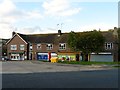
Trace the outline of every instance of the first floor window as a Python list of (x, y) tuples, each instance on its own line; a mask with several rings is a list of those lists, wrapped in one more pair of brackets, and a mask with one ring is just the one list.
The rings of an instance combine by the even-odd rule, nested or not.
[(66, 48), (66, 44), (64, 43), (60, 43), (59, 46), (60, 51), (61, 50), (65, 50)]
[(47, 50), (51, 50), (53, 48), (53, 44), (47, 44), (46, 48), (47, 46)]
[(30, 44), (30, 50), (34, 49), (33, 48), (32, 44)]
[(20, 50), (24, 50), (25, 48), (25, 46), (24, 45), (20, 45)]
[(37, 48), (38, 50), (41, 49), (41, 44), (37, 44)]
[(17, 45), (11, 45), (11, 50), (17, 50)]
[(105, 43), (105, 48), (106, 50), (111, 49), (113, 49), (113, 43)]

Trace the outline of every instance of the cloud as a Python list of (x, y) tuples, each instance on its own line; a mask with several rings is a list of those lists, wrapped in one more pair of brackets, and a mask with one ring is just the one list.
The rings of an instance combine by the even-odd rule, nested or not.
[[(0, 4), (0, 19), (1, 17), (0, 22), (13, 23), (17, 22), (22, 19), (22, 20), (29, 19), (39, 19), (43, 18), (39, 10), (27, 11), (23, 10), (19, 10), (16, 6), (12, 1), (13, 0), (3, 0)], [(7, 5), (7, 9), (6, 7)]]
[[(3, 0), (1, 1), (0, 2), (0, 38), (10, 38), (11, 36), (11, 32), (16, 30), (15, 29), (14, 27), (13, 29), (13, 25), (14, 25), (18, 22), (22, 20), (24, 22), (28, 21), (30, 19), (34, 19), (32, 20), (36, 19), (40, 19), (43, 18), (43, 17), (40, 12), (39, 10), (26, 11), (24, 10), (18, 9), (16, 5), (14, 4), (12, 0)], [(26, 32), (27, 34), (27, 29)], [(19, 31), (21, 31), (20, 29)], [(25, 32), (24, 30), (23, 32)]]
[(11, 38), (13, 29), (11, 25), (7, 23), (0, 23), (0, 38), (4, 38), (2, 37), (6, 38), (4, 39)]
[[(2, 4), (1, 2), (0, 5), (0, 16), (5, 15), (12, 12), (16, 9), (16, 6), (9, 0), (3, 0)], [(7, 9), (6, 7), (7, 5)]]
[[(10, 23), (15, 21), (15, 20), (11, 15), (15, 10), (16, 12), (16, 6), (9, 0), (3, 0), (2, 4), (1, 2), (0, 5), (0, 19), (1, 17), (0, 22), (2, 22), (6, 23), (10, 22)], [(7, 9), (6, 7), (7, 5)]]
[[(68, 0), (71, 2), (119, 2), (119, 0)], [(43, 2), (45, 0), (12, 0), (15, 2)]]
[(45, 14), (55, 16), (70, 16), (76, 14), (80, 12), (81, 8), (72, 8), (71, 4), (70, 4), (69, 0), (48, 0), (50, 1), (46, 1), (42, 4), (44, 5), (42, 5), (45, 10)]
[(20, 33), (23, 32), (23, 34), (39, 34), (52, 33), (57, 33), (57, 32), (56, 28), (42, 28), (38, 26), (34, 26), (36, 27), (28, 27), (18, 28), (17, 27), (16, 32)]
[(43, 17), (40, 13), (40, 11), (39, 10), (36, 10), (29, 12), (25, 15), (29, 17), (25, 17), (27, 18), (30, 19), (34, 19), (32, 18), (37, 19), (42, 19)]
[(113, 25), (105, 23), (95, 23), (97, 24), (85, 25), (80, 27), (78, 31), (91, 31), (96, 29), (97, 30), (101, 29), (99, 30), (103, 31), (106, 31), (110, 29), (114, 29), (113, 28), (118, 26), (114, 25)]
[(23, 32), (25, 32), (22, 34), (36, 34), (41, 32), (42, 31), (40, 27), (38, 26), (34, 26), (36, 27), (27, 27), (17, 28), (16, 32), (20, 33)]

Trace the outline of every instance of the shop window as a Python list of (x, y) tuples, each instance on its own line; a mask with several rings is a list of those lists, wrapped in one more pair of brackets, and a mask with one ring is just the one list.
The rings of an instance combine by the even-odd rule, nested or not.
[(17, 59), (19, 59), (19, 56), (17, 56)]
[(10, 57), (13, 58), (13, 56)]

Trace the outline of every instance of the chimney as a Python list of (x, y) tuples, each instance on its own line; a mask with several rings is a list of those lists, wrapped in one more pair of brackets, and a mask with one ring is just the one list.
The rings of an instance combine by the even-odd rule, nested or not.
[(114, 27), (113, 35), (118, 38), (118, 31), (117, 27)]
[(58, 35), (61, 35), (62, 34), (60, 29), (59, 31), (58, 29)]
[(116, 28), (118, 27), (114, 27), (114, 30), (118, 29)]
[(12, 37), (16, 34), (13, 30), (12, 35)]

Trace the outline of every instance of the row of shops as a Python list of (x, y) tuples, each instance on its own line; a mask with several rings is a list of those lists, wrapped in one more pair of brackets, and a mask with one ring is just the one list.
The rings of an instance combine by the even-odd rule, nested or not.
[[(50, 59), (50, 58), (54, 57), (58, 57), (59, 60), (68, 60), (75, 61), (76, 59), (76, 54), (78, 53), (59, 53), (51, 52), (53, 53), (48, 52), (50, 53), (44, 52), (46, 53), (36, 53), (36, 55), (33, 55), (33, 53), (29, 53), (29, 57), (31, 61), (33, 57), (38, 60), (42, 60), (49, 61)], [(23, 53), (10, 53), (9, 56), (10, 60), (26, 60), (27, 59), (27, 55)]]
[[(73, 61), (79, 61), (77, 60), (82, 61), (82, 55), (79, 53), (60, 53), (50, 52), (52, 53), (48, 52), (50, 53), (44, 52), (46, 53), (36, 53), (36, 55), (33, 55), (30, 53), (29, 56), (31, 58), (33, 58), (33, 56), (34, 56), (35, 60), (48, 61), (53, 57), (57, 57), (59, 60), (63, 60), (64, 62), (64, 60)], [(93, 52), (90, 56), (90, 61), (106, 62), (113, 62), (113, 54), (111, 53), (105, 53), (93, 54)], [(27, 55), (23, 53), (11, 53), (10, 56), (10, 60), (27, 60)], [(31, 60), (33, 59), (29, 59)]]

